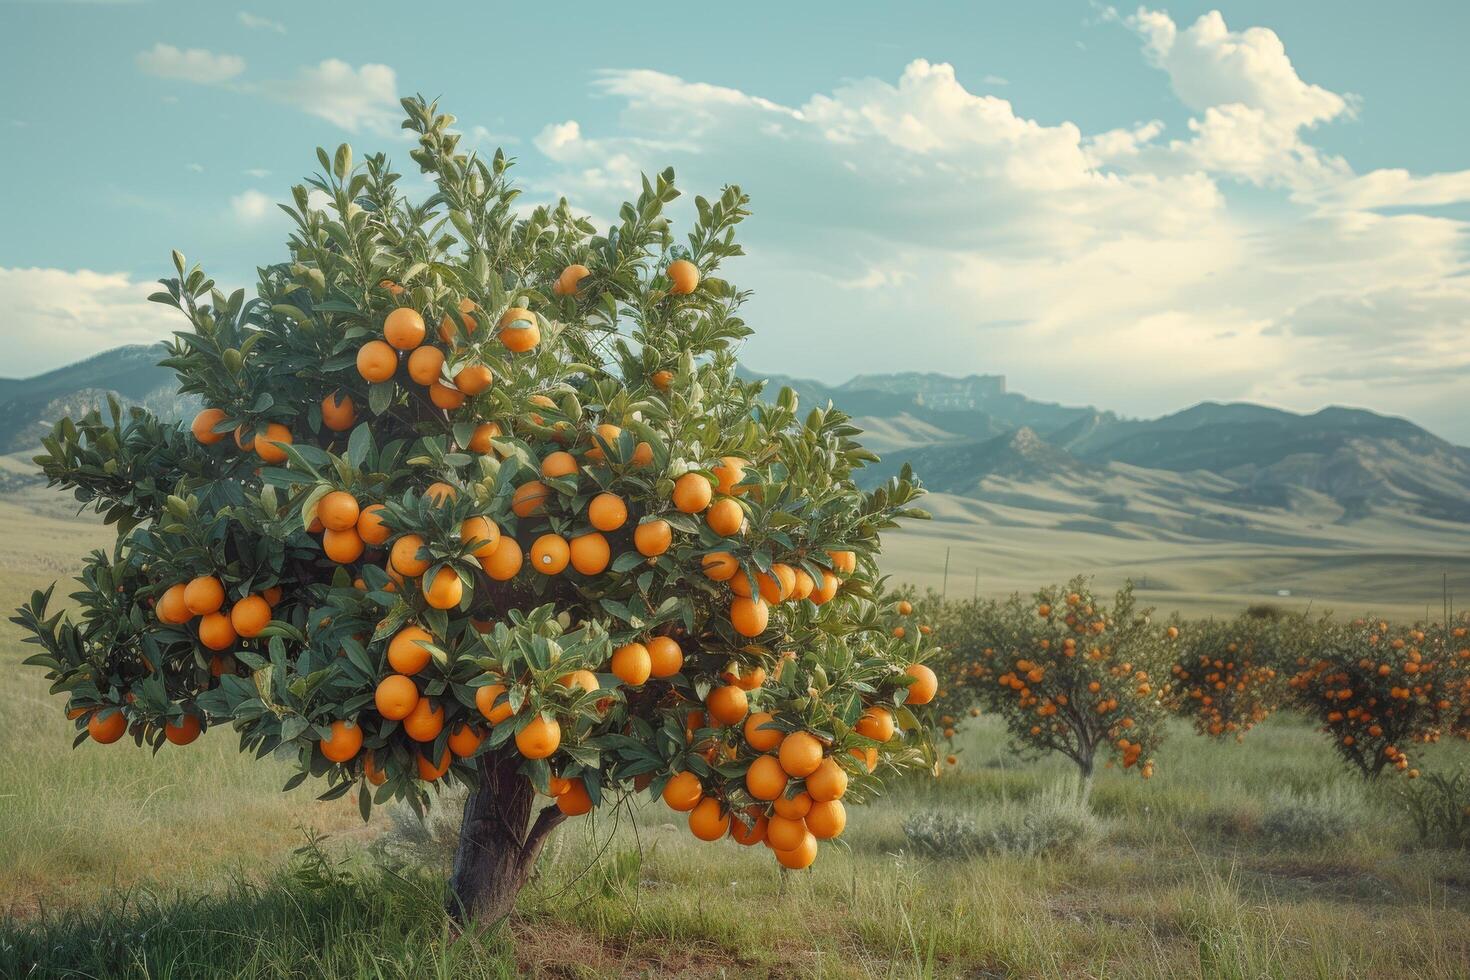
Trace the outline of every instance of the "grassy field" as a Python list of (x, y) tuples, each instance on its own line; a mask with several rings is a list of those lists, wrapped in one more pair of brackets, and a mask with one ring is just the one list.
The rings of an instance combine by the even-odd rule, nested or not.
[[(936, 779), (910, 776), (881, 799), (853, 811), (843, 845), (825, 847), (814, 871), (783, 875), (765, 850), (698, 843), (663, 804), (630, 803), (560, 830), (507, 933), (452, 943), (440, 907), (447, 826), (419, 829), (404, 814), (383, 814), (365, 828), (350, 803), (319, 804), (305, 791), (281, 795), (282, 766), (240, 758), (227, 730), (152, 758), (124, 743), (70, 750), (71, 726), (37, 674), (20, 668), (15, 630), (7, 625), (0, 639), (0, 850), (0, 976), (706, 976), (1458, 977), (1470, 962), (1470, 857), (1421, 847), (1396, 798), (1397, 777), (1367, 787), (1342, 769), (1322, 737), (1293, 716), (1272, 719), (1239, 745), (1208, 743), (1176, 725), (1151, 782), (1105, 770), (1096, 781), (1091, 820), (1060, 803), (1070, 773), (1056, 760), (1020, 761), (986, 718), (959, 736), (959, 764)], [(0, 501), (0, 601), (9, 608), (40, 582), (66, 573), (105, 536), (40, 495)], [(982, 853), (924, 851), (903, 830), (914, 814), (961, 816), (980, 828), (1009, 827), (1018, 845)], [(1470, 764), (1470, 748), (1458, 742), (1421, 749), (1415, 763), (1433, 772)], [(1079, 833), (1070, 850), (1053, 845), (1057, 818)]]

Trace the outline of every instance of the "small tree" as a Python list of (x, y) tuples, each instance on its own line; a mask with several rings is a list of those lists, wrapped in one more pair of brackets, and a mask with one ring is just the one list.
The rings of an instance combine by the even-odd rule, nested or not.
[(1086, 577), (1077, 577), (1066, 586), (1043, 589), (1029, 599), (1014, 595), (1006, 602), (974, 605), (973, 640), (986, 662), (976, 674), (992, 676), (985, 701), (989, 710), (1003, 718), (1010, 736), (1023, 752), (1059, 752), (1076, 763), (1083, 797), (1088, 794), (1099, 753), (1150, 778), (1154, 769), (1153, 755), (1164, 736), (1165, 713), (1158, 684), (1164, 658), (1156, 627), (1151, 625), (1147, 611), (1136, 611), (1131, 584), (1119, 591), (1110, 606), (1095, 596)]
[(459, 152), (451, 118), (419, 99), (405, 99), (406, 127), (419, 137), (411, 156), (436, 186), (425, 202), (407, 201), (387, 157), (317, 152), (322, 171), (282, 206), (295, 225), (286, 260), (260, 269), (255, 298), (223, 294), (180, 254), (156, 299), (188, 319), (164, 362), (207, 407), (184, 429), (135, 409), (59, 422), (39, 460), (48, 478), (118, 526), (117, 549), (86, 561), (75, 622), (48, 612), (51, 590), (36, 594), (17, 618), (44, 651), (33, 658), (65, 693), (81, 739), (185, 745), (210, 726), (233, 726), (245, 751), (295, 760), (290, 786), (320, 777), (327, 799), (355, 792), (361, 809), (401, 799), (422, 811), (446, 782), (469, 787), (447, 907), (456, 918), (499, 919), (510, 910), (549, 833), (562, 822), (643, 788), (676, 804), (700, 838), (766, 842), (786, 867), (806, 867), (845, 821), (841, 800), (870, 792), (879, 766), (919, 762), (924, 736), (901, 706), (933, 696), (917, 638), (891, 637), (873, 600), (879, 532), (918, 512), (909, 470), (867, 494), (851, 478), (869, 460), (848, 417), (827, 405), (802, 415), (789, 388), (769, 404), (735, 375), (734, 345), (750, 332), (738, 315), (745, 294), (718, 276), (748, 202), (736, 186), (695, 203), (695, 228), (679, 247), (663, 211), (677, 196), (671, 171), (651, 179), (602, 236), (566, 205), (522, 209), (501, 153), (488, 160)]
[(1217, 738), (1234, 737), (1238, 740), (1279, 707), (1285, 690), (1277, 665), (1282, 635), (1280, 622), (1247, 614), (1231, 620), (1171, 624), (1165, 631), (1166, 644), (1176, 652), (1166, 699), (1176, 712), (1190, 719), (1199, 734)]

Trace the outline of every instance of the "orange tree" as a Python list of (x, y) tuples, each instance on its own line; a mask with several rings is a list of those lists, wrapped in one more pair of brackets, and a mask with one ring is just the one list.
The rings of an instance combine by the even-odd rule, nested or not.
[(1164, 632), (1165, 643), (1175, 654), (1165, 699), (1179, 715), (1189, 718), (1200, 735), (1219, 738), (1234, 736), (1237, 740), (1281, 705), (1285, 686), (1277, 666), (1283, 632), (1282, 624), (1266, 618), (1245, 614), (1233, 619), (1170, 624)]
[(970, 641), (983, 659), (975, 678), (985, 678), (983, 705), (1002, 718), (1013, 741), (1024, 753), (1059, 752), (1078, 767), (1083, 796), (1087, 794), (1099, 755), (1148, 777), (1154, 772), (1153, 756), (1164, 735), (1165, 710), (1161, 698), (1165, 656), (1157, 628), (1151, 625), (1147, 611), (1136, 611), (1131, 584), (1118, 592), (1110, 605), (1093, 593), (1087, 579), (1079, 576), (1064, 587), (1044, 588), (1028, 599), (1017, 595), (1002, 603), (974, 604)]
[(285, 260), (260, 269), (255, 297), (223, 294), (180, 254), (156, 301), (179, 308), (188, 321), (164, 362), (206, 407), (184, 428), (132, 409), (59, 422), (39, 460), (47, 477), (118, 527), (116, 550), (87, 560), (75, 619), (48, 612), (49, 589), (18, 612), (84, 740), (184, 745), (210, 726), (232, 726), (243, 750), (295, 760), (290, 785), (321, 778), (328, 798), (355, 792), (362, 810), (397, 799), (421, 809), (449, 782), (469, 787), (447, 906), (459, 919), (506, 914), (550, 832), (564, 820), (643, 789), (677, 803), (697, 836), (767, 843), (785, 867), (805, 867), (846, 822), (842, 802), (872, 791), (879, 766), (911, 764), (932, 753), (901, 705), (933, 697), (932, 673), (911, 663), (918, 643), (891, 636), (873, 600), (879, 533), (903, 517), (923, 517), (909, 470), (867, 494), (851, 478), (869, 460), (848, 418), (828, 405), (801, 416), (790, 389), (768, 404), (734, 373), (743, 294), (718, 275), (748, 201), (737, 187), (696, 203), (688, 244), (676, 245), (664, 210), (678, 195), (669, 171), (649, 181), (604, 235), (565, 206), (521, 209), (500, 153), (488, 160), (459, 152), (450, 117), (415, 98), (404, 101), (414, 160), (436, 185), (427, 201), (407, 201), (386, 157), (317, 152), (322, 169), (284, 208), (295, 225)]
[(1288, 682), (1295, 698), (1304, 709), (1319, 719), (1341, 757), (1366, 778), (1376, 778), (1389, 765), (1412, 778), (1420, 775), (1409, 759), (1411, 744), (1437, 741), (1443, 732), (1457, 726), (1463, 709), (1469, 658), (1461, 658), (1448, 641), (1453, 635), (1447, 629), (1391, 626), (1388, 622), (1358, 619), (1347, 624), (1321, 623), (1312, 633), (1296, 674)]

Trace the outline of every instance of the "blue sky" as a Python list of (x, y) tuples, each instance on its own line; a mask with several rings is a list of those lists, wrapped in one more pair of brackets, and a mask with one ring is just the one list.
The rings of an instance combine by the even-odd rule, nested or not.
[(314, 167), (315, 145), (385, 149), (412, 172), (397, 124), (397, 94), (438, 95), (473, 145), (512, 153), (531, 202), (563, 195), (600, 220), (636, 189), (637, 173), (673, 164), (686, 191), (710, 193), (738, 181), (755, 199), (735, 280), (756, 291), (745, 359), (754, 369), (840, 381), (855, 373), (897, 369), (1003, 373), (1030, 396), (1153, 416), (1205, 399), (1252, 399), (1304, 411), (1339, 402), (1404, 415), (1470, 444), (1465, 221), (1470, 220), (1470, 141), (1460, 119), (1470, 71), (1457, 48), (1470, 26), (1464, 3), (1175, 3), (1113, 8), (1097, 3), (739, 3), (717, 10), (607, 4), (482, 4), (1, 2), (0, 76), (5, 88), (0, 285), (11, 299), (9, 376), (36, 373), (115, 344), (156, 338), (175, 325), (141, 301), (176, 246), (231, 286), (249, 283), (256, 265), (280, 258), (286, 226), (271, 204)]

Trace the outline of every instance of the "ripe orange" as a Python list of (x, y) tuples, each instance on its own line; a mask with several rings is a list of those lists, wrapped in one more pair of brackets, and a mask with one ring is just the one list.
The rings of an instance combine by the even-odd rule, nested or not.
[(366, 545), (380, 545), (384, 543), (391, 537), (392, 531), (384, 521), (385, 508), (380, 504), (373, 504), (361, 509), (356, 528), (359, 536)]
[(633, 539), (636, 550), (646, 557), (654, 557), (664, 554), (670, 547), (672, 540), (672, 529), (668, 522), (662, 519), (651, 519), (639, 524), (635, 529)]
[(356, 421), (355, 405), (352, 398), (340, 390), (323, 398), (320, 408), (324, 425), (331, 431), (342, 432), (351, 429)]
[(225, 420), (227, 416), (225, 412), (217, 408), (205, 408), (197, 414), (191, 424), (191, 431), (198, 442), (204, 445), (215, 445), (225, 438), (226, 433), (214, 431), (214, 426)]
[(369, 751), (364, 758), (363, 771), (365, 776), (372, 785), (381, 786), (387, 779), (387, 773), (378, 766), (373, 752)]
[(750, 576), (742, 570), (729, 580), (730, 589), (735, 596), (746, 598), (750, 598), (755, 595)]
[(474, 754), (484, 739), (484, 733), (477, 728), (461, 721), (452, 731), (447, 741), (447, 745), (456, 756), (463, 758)]
[(558, 683), (567, 688), (578, 688), (589, 693), (599, 691), (600, 685), (595, 674), (585, 669), (578, 669), (558, 678)]
[(706, 697), (706, 710), (711, 719), (723, 725), (734, 725), (744, 719), (748, 711), (748, 699), (745, 691), (734, 685), (721, 685), (712, 689)]
[(813, 773), (806, 777), (806, 790), (812, 798), (815, 804), (819, 804), (840, 799), (845, 793), (848, 783), (848, 775), (833, 757), (826, 757)]
[(579, 469), (576, 459), (571, 453), (564, 451), (556, 451), (547, 455), (541, 462), (540, 472), (543, 477), (553, 478), (569, 476), (577, 473)]
[(774, 755), (762, 755), (752, 762), (745, 775), (745, 783), (750, 794), (758, 800), (773, 801), (784, 792), (789, 778)]
[(341, 565), (349, 564), (359, 559), (364, 551), (364, 543), (354, 527), (343, 531), (326, 530), (323, 535), (322, 543), (324, 553), (331, 559)]
[(592, 810), (593, 804), (584, 781), (580, 778), (573, 778), (566, 790), (556, 796), (556, 805), (561, 812), (568, 816), (577, 816), (586, 814)]
[(748, 692), (755, 690), (764, 684), (766, 677), (764, 668), (757, 666), (745, 672), (735, 680), (736, 685)]
[(809, 598), (817, 585), (811, 576), (805, 569), (797, 567), (794, 571), (795, 581), (791, 592), (788, 598), (797, 601)]
[(901, 600), (897, 605), (897, 611), (899, 615), (904, 616), (912, 615), (913, 607), (911, 603), (906, 600)]
[(419, 693), (413, 681), (405, 676), (393, 674), (380, 681), (375, 691), (375, 704), (380, 715), (389, 720), (400, 720), (406, 718), (414, 709), (420, 699)]
[(359, 505), (353, 495), (345, 491), (337, 490), (326, 494), (317, 504), (317, 515), (326, 529), (340, 531), (355, 527), (360, 513)]
[(289, 429), (281, 423), (269, 423), (263, 433), (257, 433), (254, 445), (257, 456), (266, 463), (278, 464), (287, 461), (287, 454), (279, 444), (293, 444), (293, 437)]
[(689, 813), (688, 821), (691, 832), (699, 839), (705, 841), (719, 840), (728, 833), (731, 820), (729, 813), (725, 811), (720, 801), (712, 796), (701, 800)]
[(415, 382), (426, 387), (436, 384), (440, 381), (443, 366), (445, 362), (445, 355), (440, 349), (431, 345), (424, 345), (414, 350), (407, 359), (407, 368), (410, 378)]
[(770, 573), (758, 573), (757, 584), (761, 597), (771, 604), (779, 603), (790, 597), (795, 588), (796, 579), (794, 568), (781, 562), (772, 565)]
[(453, 568), (446, 566), (437, 571), (430, 582), (423, 586), (426, 601), (433, 609), (447, 610), (457, 608), (464, 597), (464, 584), (458, 572)]
[(611, 671), (624, 683), (634, 687), (642, 686), (650, 677), (652, 666), (650, 652), (644, 644), (634, 642), (619, 647), (613, 654), (611, 661)]
[(465, 395), (472, 396), (480, 394), (491, 386), (494, 379), (490, 368), (482, 364), (470, 364), (460, 369), (454, 376), (454, 382), (457, 389)]
[(475, 689), (475, 698), (476, 706), (492, 725), (497, 724), (510, 717), (513, 713), (508, 700), (501, 701), (497, 706), (496, 702), (507, 690), (506, 685), (497, 683), (483, 686)]
[(546, 575), (560, 574), (568, 565), (570, 558), (570, 548), (566, 539), (554, 533), (546, 533), (537, 538), (531, 547), (531, 564), (536, 571)]
[(478, 327), (478, 320), (473, 316), (469, 315), (476, 309), (476, 305), (472, 300), (465, 298), (460, 301), (457, 308), (459, 315), (459, 325), (455, 324), (454, 320), (446, 312), (441, 318), (438, 332), (441, 339), (446, 344), (457, 343), (461, 331), (466, 338), (471, 337)]
[(648, 442), (644, 441), (636, 444), (635, 448), (630, 461), (634, 465), (640, 467), (646, 466), (653, 462), (654, 456), (652, 447)]
[(502, 432), (501, 428), (496, 422), (481, 423), (475, 428), (467, 448), (476, 453), (487, 454), (493, 451), (492, 439), (501, 438)]
[(104, 708), (92, 713), (88, 721), (88, 733), (93, 740), (102, 744), (110, 744), (120, 739), (127, 730), (127, 721), (120, 708)]
[(675, 508), (684, 513), (697, 513), (709, 506), (713, 496), (713, 491), (708, 479), (701, 474), (690, 472), (679, 477), (674, 486), (672, 497)]
[(821, 766), (823, 759), (823, 746), (815, 736), (805, 731), (796, 731), (784, 736), (779, 749), (779, 759), (784, 770), (791, 776), (798, 778), (804, 778), (812, 774)]
[(502, 534), (499, 541), (490, 557), (480, 559), (481, 566), (490, 578), (497, 581), (507, 581), (515, 577), (523, 565), (524, 555), (517, 541), (508, 534)]
[(821, 570), (821, 583), (815, 587), (809, 597), (810, 601), (819, 606), (829, 601), (835, 596), (840, 583), (837, 577), (831, 571)]
[(212, 576), (199, 576), (189, 582), (184, 591), (184, 601), (189, 613), (193, 615), (204, 615), (218, 611), (223, 604), (225, 597), (224, 588), (218, 579)]
[(772, 805), (776, 814), (790, 820), (803, 820), (814, 804), (808, 792), (803, 791), (789, 798), (784, 796), (777, 798)]
[(684, 259), (672, 261), (666, 270), (671, 284), (669, 290), (670, 295), (686, 295), (691, 293), (696, 289), (700, 279), (699, 269), (691, 262)]
[(319, 744), (324, 757), (335, 763), (344, 763), (355, 757), (360, 750), (363, 743), (363, 733), (361, 728), (352, 721), (338, 720), (331, 723), (329, 736), (322, 738)]
[(845, 830), (846, 818), (845, 807), (839, 799), (814, 802), (805, 818), (806, 826), (813, 836), (823, 840), (835, 838)]
[(593, 527), (601, 531), (613, 531), (623, 526), (628, 518), (628, 510), (625, 502), (615, 494), (605, 492), (593, 497), (588, 506), (588, 518)]
[(713, 581), (721, 582), (731, 580), (740, 569), (738, 562), (732, 554), (722, 551), (708, 554), (702, 558), (702, 565), (705, 576)]
[(466, 399), (466, 395), (457, 388), (450, 387), (442, 383), (437, 382), (429, 387), (430, 401), (437, 407), (446, 411), (456, 409), (462, 406)]
[(680, 645), (673, 638), (666, 636), (656, 636), (649, 639), (646, 645), (649, 654), (651, 676), (655, 678), (666, 678), (678, 674), (683, 664), (683, 654)]
[(516, 744), (522, 755), (530, 759), (542, 759), (550, 756), (559, 748), (561, 735), (560, 724), (554, 719), (548, 720), (538, 713), (522, 728), (515, 735)]
[(384, 339), (392, 346), (400, 350), (412, 350), (422, 344), (426, 334), (426, 326), (422, 316), (416, 310), (406, 307), (398, 307), (391, 311), (385, 319), (383, 327)]
[(667, 391), (671, 385), (674, 378), (673, 372), (668, 370), (660, 370), (655, 372), (651, 375), (650, 379), (654, 387), (661, 391)]
[(275, 585), (266, 589), (261, 595), (273, 609), (279, 604), (283, 596), (283, 588), (279, 585)]
[(436, 704), (425, 696), (415, 703), (414, 707), (402, 721), (404, 731), (410, 738), (420, 742), (430, 742), (437, 738), (443, 729), (445, 714), (443, 707)]
[(738, 534), (744, 521), (744, 512), (738, 503), (731, 497), (723, 497), (710, 505), (706, 513), (706, 520), (709, 527), (718, 535), (728, 537)]
[(547, 502), (553, 497), (554, 491), (544, 483), (534, 480), (526, 483), (517, 488), (512, 497), (512, 511), (519, 517), (527, 517), (545, 512)]
[(784, 867), (791, 870), (802, 870), (812, 865), (817, 855), (818, 846), (815, 836), (808, 832), (794, 849), (778, 850), (774, 852), (779, 863)]
[(846, 574), (853, 573), (856, 569), (856, 556), (854, 552), (845, 550), (829, 550), (827, 553), (832, 563), (833, 570), (839, 573)]
[(738, 484), (744, 480), (746, 461), (738, 457), (732, 456), (726, 456), (710, 469), (718, 482), (717, 490), (722, 494), (731, 495), (739, 495), (744, 493), (744, 488), (737, 489)]
[(905, 672), (916, 680), (909, 686), (905, 700), (907, 704), (921, 705), (929, 703), (937, 693), (938, 681), (934, 671), (925, 665), (921, 664), (911, 664)]
[(591, 446), (585, 451), (585, 455), (588, 459), (598, 462), (605, 461), (605, 455), (601, 443), (606, 443), (610, 447), (616, 449), (618, 445), (622, 430), (619, 426), (609, 423), (601, 423), (596, 426), (596, 434), (601, 440), (600, 444), (595, 438), (591, 442)]
[(662, 798), (666, 804), (676, 811), (685, 812), (693, 810), (703, 797), (703, 788), (700, 780), (693, 772), (681, 771), (673, 776), (665, 785), (662, 792)]
[(160, 622), (171, 625), (180, 625), (189, 621), (193, 616), (187, 606), (186, 597), (186, 585), (182, 583), (177, 583), (165, 591), (158, 601), (156, 608), (156, 613)]
[(732, 601), (730, 612), (731, 623), (738, 633), (746, 637), (756, 637), (766, 630), (769, 619), (769, 607), (763, 599), (740, 596)]
[(244, 638), (253, 638), (259, 635), (272, 619), (272, 610), (268, 602), (261, 596), (252, 595), (242, 599), (233, 606), (230, 613), (231, 624), (236, 634)]
[(449, 769), (453, 761), (451, 752), (446, 746), (437, 765), (421, 753), (416, 753), (416, 763), (418, 774), (420, 779), (431, 782), (443, 777)]
[(743, 728), (743, 733), (747, 744), (758, 751), (767, 752), (777, 749), (784, 736), (778, 729), (761, 727), (774, 720), (771, 712), (753, 712), (746, 718)]
[(592, 532), (570, 539), (570, 561), (575, 570), (584, 575), (594, 575), (599, 574), (606, 569), (610, 561), (610, 546), (607, 540), (601, 533)]
[(509, 350), (516, 353), (525, 353), (535, 348), (540, 342), (539, 326), (534, 314), (524, 308), (512, 307), (505, 312), (500, 321), (498, 336), (504, 346)]
[(590, 271), (586, 266), (579, 264), (571, 264), (564, 269), (558, 278), (557, 287), (562, 295), (573, 295), (577, 292), (581, 280), (590, 275)]
[(181, 746), (190, 744), (201, 734), (201, 722), (197, 715), (186, 714), (177, 722), (171, 721), (165, 722), (164, 731), (166, 740), (172, 744)]
[(801, 818), (793, 819), (778, 814), (770, 818), (767, 826), (766, 841), (773, 850), (780, 851), (793, 849), (801, 845), (803, 838), (809, 833)]
[(390, 553), (390, 562), (394, 570), (406, 577), (419, 577), (429, 568), (431, 561), (428, 557), (419, 557), (420, 551), (424, 546), (424, 539), (416, 534), (406, 534), (397, 539), (392, 546)]
[(871, 739), (881, 742), (887, 742), (892, 738), (895, 732), (895, 723), (892, 713), (883, 707), (873, 706), (866, 709), (855, 727), (857, 733)]
[(501, 539), (501, 531), (497, 524), (485, 516), (475, 516), (463, 521), (460, 528), (460, 537), (462, 542), (467, 544), (478, 541), (471, 554), (478, 559), (485, 559), (493, 554)]
[(430, 652), (421, 644), (434, 643), (434, 636), (420, 626), (410, 624), (405, 626), (395, 634), (388, 645), (387, 656), (389, 664), (396, 673), (407, 675), (415, 675), (427, 666), (431, 658)]
[(739, 819), (732, 819), (730, 833), (731, 838), (741, 845), (752, 846), (764, 841), (768, 822), (767, 816), (757, 808), (751, 807), (745, 813), (753, 822), (748, 826)]
[(391, 345), (379, 340), (373, 340), (364, 344), (357, 353), (356, 363), (359, 374), (369, 383), (379, 383), (386, 382), (394, 376), (398, 367), (398, 354)]

